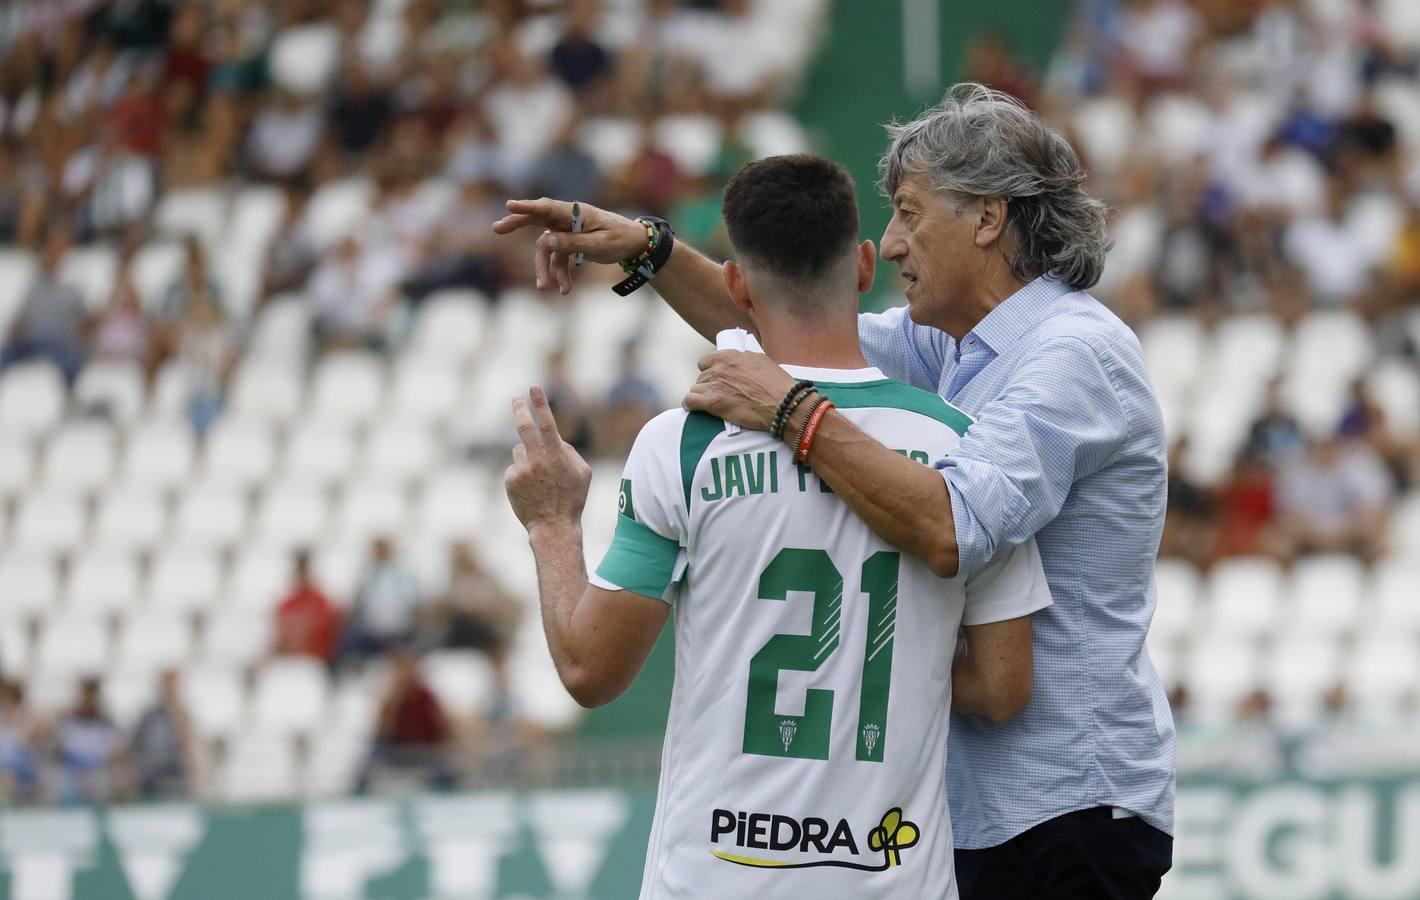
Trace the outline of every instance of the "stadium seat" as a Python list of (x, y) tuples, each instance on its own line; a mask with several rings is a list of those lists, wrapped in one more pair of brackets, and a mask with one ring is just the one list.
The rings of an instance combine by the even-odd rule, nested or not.
[(365, 447), (363, 470), (369, 478), (380, 482), (404, 484), (433, 469), (440, 461), (440, 452), (428, 428), (411, 424), (383, 426), (373, 431)]
[(1148, 136), (1146, 153), (1162, 159), (1169, 165), (1181, 167), (1209, 149), (1207, 143), (1211, 135), (1212, 114), (1200, 99), (1184, 94), (1173, 93), (1157, 95), (1147, 104), (1138, 134)]
[(1375, 627), (1381, 632), (1415, 636), (1420, 634), (1420, 563), (1413, 558), (1381, 561), (1375, 568), (1371, 592), (1374, 598)]
[[(580, 714), (579, 708), (563, 686), (540, 635), (535, 635), (536, 640), (525, 638), (516, 642), (511, 662), (510, 686), (516, 711), (538, 726), (554, 731), (560, 731), (570, 727)], [(522, 633), (531, 634), (531, 628)]]
[(203, 739), (228, 738), (242, 728), (246, 719), (246, 696), (241, 675), (234, 669), (207, 660), (203, 665), (188, 670), (183, 674), (181, 691), (196, 731)]
[(366, 178), (351, 178), (322, 184), (313, 194), (305, 211), (306, 222), (310, 233), (317, 245), (323, 248), (331, 246), (352, 233), (368, 219), (374, 195), (374, 185)]
[(1361, 562), (1352, 556), (1329, 555), (1306, 558), (1295, 564), (1287, 591), (1288, 599), (1281, 623), (1294, 630), (1322, 635), (1338, 635), (1354, 627), (1360, 622), (1361, 599), (1365, 585), (1365, 573)]
[(30, 487), (34, 480), (36, 467), (36, 455), (32, 443), (23, 437), (4, 435), (0, 437), (0, 506), (7, 499), (22, 493)]
[(1192, 641), (1184, 668), (1184, 676), (1193, 708), (1202, 722), (1222, 722), (1231, 719), (1238, 702), (1258, 685), (1258, 662), (1254, 648), (1248, 641), (1215, 630), (1212, 634), (1197, 635)]
[(138, 602), (140, 580), (138, 562), (132, 555), (108, 550), (90, 550), (79, 555), (71, 565), (66, 586), (66, 610), (86, 610), (96, 615), (111, 614), (131, 608)]
[(396, 420), (423, 425), (438, 425), (451, 415), (458, 403), (463, 381), (459, 368), (453, 363), (442, 361), (428, 361), (418, 355), (407, 353), (404, 362), (396, 369), (390, 399), (390, 413)]
[[(35, 669), (47, 676), (69, 676), (76, 677), (102, 674), (108, 667), (110, 655), (110, 628), (103, 618), (88, 610), (72, 610), (50, 617), (41, 633), (33, 662)], [(37, 682), (45, 679), (37, 677), (32, 681)]]
[(307, 422), (293, 426), (285, 448), (282, 470), (287, 480), (312, 486), (327, 487), (342, 481), (354, 470), (356, 451), (354, 436), (348, 427), (322, 422)]
[(300, 779), (301, 785), (308, 796), (335, 797), (347, 794), (353, 789), (359, 768), (369, 751), (369, 726), (359, 731), (345, 730), (327, 730), (316, 736), (311, 747), (309, 758)]
[(270, 478), (276, 467), (276, 442), (271, 427), (258, 420), (222, 418), (212, 428), (205, 440), (203, 471), (209, 484), (229, 486), (238, 489), (255, 486)]
[(24, 296), (33, 279), (36, 266), (34, 256), (30, 252), (12, 247), (0, 247), (0, 334), (8, 333), (9, 328), (23, 302)]
[(586, 118), (578, 128), (576, 139), (579, 148), (593, 157), (597, 162), (602, 171), (618, 171), (635, 158), (641, 146), (641, 126), (629, 118), (599, 116)]
[(387, 665), (377, 661), (369, 665), (361, 672), (347, 674), (334, 687), (334, 695), (331, 705), (332, 720), (323, 734), (357, 734), (368, 736), (376, 724), (382, 695), (388, 681)]
[(283, 423), (292, 419), (301, 407), (304, 379), (302, 373), (293, 365), (275, 365), (269, 360), (252, 360), (243, 362), (232, 377), (230, 415), (273, 423)]
[(487, 297), (474, 290), (444, 290), (431, 295), (423, 302), (414, 326), (407, 352), (408, 356), (423, 362), (447, 362), (460, 363), (469, 360), (480, 347), (484, 338), (490, 302)]
[(282, 598), (291, 582), (293, 567), (291, 552), (287, 549), (268, 545), (244, 547), (235, 555), (224, 590), (230, 608), (266, 615)]
[(1420, 679), (1420, 646), (1413, 636), (1379, 633), (1371, 633), (1358, 640), (1346, 664), (1345, 678), (1348, 692), (1357, 708), (1364, 716), (1381, 721), (1392, 722), (1399, 716), (1403, 702), (1413, 702)]
[(184, 491), (179, 500), (173, 526), (174, 538), (186, 546), (210, 549), (236, 546), (246, 535), (249, 521), (248, 504), (240, 489), (228, 483), (208, 481)]
[(1220, 322), (1211, 342), (1213, 357), (1220, 371), (1227, 374), (1227, 379), (1254, 385), (1263, 384), (1277, 373), (1283, 356), (1286, 340), (1282, 328), (1274, 317), (1263, 315), (1236, 315), (1227, 317)]
[(26, 672), (30, 666), (31, 641), (27, 625), (10, 617), (9, 611), (0, 613), (0, 669), (13, 676)]
[(82, 499), (71, 491), (56, 492), (30, 493), (20, 504), (11, 529), (9, 540), (12, 548), (24, 551), (49, 552), (65, 552), (77, 546), (85, 534), (85, 511)]
[(66, 401), (66, 389), (59, 369), (47, 361), (34, 361), (13, 365), (0, 372), (0, 434), (15, 438), (42, 434), (55, 426), (64, 412)]
[(273, 619), (270, 613), (247, 609), (221, 609), (209, 618), (202, 632), (198, 658), (209, 664), (237, 669), (254, 665), (266, 657), (273, 645)]
[(149, 393), (147, 415), (154, 420), (169, 420), (184, 419), (188, 416), (192, 387), (192, 379), (190, 370), (181, 360), (171, 359), (159, 369), (153, 380)]
[(748, 146), (753, 157), (757, 159), (771, 156), (810, 152), (811, 144), (801, 124), (794, 117), (779, 110), (763, 110), (745, 115), (740, 119), (736, 133), (738, 138)]
[(102, 421), (83, 421), (66, 424), (49, 440), (44, 457), (44, 482), (51, 491), (87, 492), (102, 488), (112, 480), (115, 464), (115, 440), (112, 427)]
[(61, 280), (79, 290), (89, 311), (94, 314), (106, 309), (114, 292), (114, 287), (118, 269), (118, 253), (111, 247), (101, 244), (86, 245), (69, 248), (60, 264), (59, 275)]
[(226, 759), (220, 770), (220, 796), (229, 803), (256, 803), (290, 799), (300, 793), (297, 777), (297, 766), (293, 744), (289, 739), (278, 735), (240, 734), (233, 739)]
[(173, 241), (156, 241), (144, 245), (131, 259), (130, 270), (134, 285), (145, 308), (151, 312), (159, 309), (166, 291), (179, 279), (186, 261), (187, 251), (181, 243)]
[(166, 535), (167, 517), (161, 496), (149, 489), (119, 488), (106, 493), (98, 505), (92, 534), (97, 545), (117, 550), (144, 551), (160, 543)]
[(117, 649), (116, 664), (120, 670), (144, 674), (150, 682), (165, 669), (180, 670), (187, 662), (193, 646), (191, 622), (184, 616), (169, 611), (153, 611), (127, 616), (120, 634)]
[(169, 489), (178, 487), (189, 481), (194, 466), (196, 447), (192, 432), (184, 423), (176, 421), (150, 421), (130, 431), (126, 442), (123, 476), (128, 484), (156, 489)]
[(272, 660), (258, 671), (253, 689), (251, 709), (254, 729), (275, 734), (318, 733), (326, 718), (329, 689), (329, 677), (322, 663), (306, 658), (283, 657)]
[(483, 522), (485, 507), (489, 500), (488, 483), (481, 476), (481, 470), (471, 467), (444, 469), (425, 481), (416, 506), (415, 518), (421, 531), (448, 540), (473, 538)]
[(219, 247), (227, 227), (228, 203), (223, 191), (217, 188), (202, 187), (173, 188), (164, 192), (155, 209), (154, 222), (160, 234), (174, 238), (196, 237), (208, 248)]
[(152, 560), (146, 594), (151, 608), (175, 613), (208, 609), (216, 606), (221, 596), (222, 570), (220, 559), (215, 553), (194, 547), (178, 547), (164, 550)]
[(404, 492), (390, 482), (362, 481), (348, 484), (336, 506), (332, 520), (333, 532), (340, 539), (363, 542), (377, 536), (390, 536), (400, 534), (408, 515)]
[(255, 324), (248, 350), (249, 358), (272, 358), (280, 360), (288, 365), (293, 361), (305, 359), (309, 349), (312, 324), (311, 308), (300, 295), (281, 295), (272, 298), (263, 309)]
[(158, 693), (156, 678), (151, 672), (144, 670), (129, 670), (120, 668), (106, 674), (102, 682), (104, 705), (116, 724), (125, 731), (131, 731), (137, 724), (140, 718), (156, 700)]
[(1391, 552), (1399, 557), (1420, 558), (1420, 490), (1411, 490), (1393, 509), (1390, 519), (1388, 533)]
[(370, 549), (368, 541), (341, 537), (324, 542), (315, 552), (312, 563), (315, 581), (332, 602), (348, 607), (353, 602), (369, 558)]
[(0, 621), (17, 621), (47, 612), (55, 607), (60, 596), (59, 568), (51, 555), (43, 553), (28, 553), (7, 547), (0, 555)]
[(77, 379), (74, 395), (77, 406), (82, 410), (99, 412), (119, 423), (133, 422), (143, 409), (146, 398), (145, 375), (141, 367), (134, 363), (99, 359), (86, 365)]
[(723, 129), (719, 121), (714, 116), (681, 114), (664, 116), (654, 125), (654, 141), (657, 147), (675, 160), (678, 168), (692, 177), (698, 177), (704, 174), (717, 156), (723, 143)]
[(546, 353), (559, 345), (565, 336), (564, 320), (567, 305), (549, 299), (534, 290), (511, 288), (504, 291), (496, 307), (491, 325), (492, 335), (489, 356), (482, 360), (481, 375), (491, 367), (492, 359), (500, 359), (517, 365), (519, 381), (538, 372)]
[[(76, 691), (81, 675), (67, 668), (62, 670), (42, 670), (32, 661), (29, 676), (26, 681), (26, 703), (34, 713), (51, 720), (56, 719), (72, 708), (76, 695)], [(91, 671), (83, 674), (93, 675)]]
[(1182, 316), (1170, 316), (1153, 319), (1140, 328), (1140, 340), (1151, 377), (1161, 393), (1180, 394), (1188, 390), (1197, 374), (1202, 360), (1204, 346), (1201, 325), (1194, 319)]
[(1215, 633), (1246, 637), (1253, 636), (1272, 628), (1280, 613), (1281, 570), (1275, 562), (1261, 557), (1240, 557), (1222, 561), (1215, 566), (1209, 578), (1209, 620)]
[(331, 22), (286, 27), (276, 34), (272, 42), (269, 57), (269, 64), (273, 81), (282, 88), (302, 96), (312, 96), (327, 89), (337, 73), (341, 43), (340, 31)]
[(1155, 632), (1162, 638), (1168, 639), (1185, 632), (1196, 623), (1201, 589), (1198, 571), (1191, 563), (1176, 559), (1160, 559), (1156, 565), (1155, 576), (1157, 591), (1157, 603), (1150, 629), (1151, 637)]
[(312, 381), (310, 411), (312, 418), (323, 425), (356, 425), (370, 421), (379, 413), (383, 389), (384, 370), (380, 358), (372, 354), (355, 352), (341, 352), (327, 355), (317, 365)]
[(493, 687), (491, 666), (486, 656), (470, 650), (442, 650), (430, 654), (421, 661), (420, 668), (424, 678), (448, 714), (461, 718), (487, 714), (492, 700)]
[(1394, 359), (1382, 359), (1371, 368), (1366, 378), (1366, 383), (1377, 403), (1384, 412), (1386, 429), (1393, 435), (1400, 438), (1410, 438), (1420, 433), (1420, 375), (1414, 365)]
[(1339, 683), (1340, 657), (1336, 640), (1328, 637), (1301, 635), (1279, 640), (1265, 660), (1262, 671), (1262, 684), (1275, 704), (1275, 714), (1285, 723), (1296, 725), (1310, 724), (1319, 716), (1324, 695)]
[(278, 187), (265, 185), (245, 185), (238, 190), (232, 202), (231, 214), (225, 237), (245, 258), (260, 258), (264, 256), (284, 217), (287, 204), (285, 193)]

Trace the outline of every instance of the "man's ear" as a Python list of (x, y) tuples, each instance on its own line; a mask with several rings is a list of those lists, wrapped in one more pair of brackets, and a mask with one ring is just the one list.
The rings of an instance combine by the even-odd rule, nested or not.
[(989, 247), (1001, 240), (1005, 234), (1008, 199), (1000, 197), (987, 197), (980, 200), (975, 238), (975, 245), (982, 248)]
[(857, 293), (862, 294), (868, 293), (871, 289), (874, 280), (877, 255), (875, 244), (870, 240), (864, 240), (857, 247)]
[(743, 269), (734, 260), (727, 260), (722, 265), (722, 273), (727, 290), (734, 304), (739, 308), (752, 314), (754, 309), (754, 304), (750, 295), (748, 283)]

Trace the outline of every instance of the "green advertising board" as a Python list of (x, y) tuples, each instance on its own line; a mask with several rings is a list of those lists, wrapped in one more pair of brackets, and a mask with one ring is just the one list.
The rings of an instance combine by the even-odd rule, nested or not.
[[(354, 800), (254, 809), (154, 806), (0, 812), (0, 898), (11, 900), (425, 900), (631, 900), (638, 892), (642, 855), (654, 805), (654, 790), (645, 789), (490, 792), (397, 800)], [(1191, 778), (1180, 784), (1175, 866), (1160, 897), (1172, 900), (1411, 900), (1420, 897), (1420, 778), (1255, 781)]]

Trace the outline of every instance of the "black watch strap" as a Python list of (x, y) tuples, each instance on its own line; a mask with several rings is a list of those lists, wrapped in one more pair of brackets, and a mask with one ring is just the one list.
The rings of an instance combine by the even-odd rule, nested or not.
[(640, 288), (653, 279), (670, 258), (674, 243), (674, 231), (666, 220), (651, 216), (639, 216), (637, 220), (655, 229), (656, 235), (655, 245), (635, 267), (628, 270), (628, 277), (613, 286), (614, 292), (620, 296), (626, 296)]

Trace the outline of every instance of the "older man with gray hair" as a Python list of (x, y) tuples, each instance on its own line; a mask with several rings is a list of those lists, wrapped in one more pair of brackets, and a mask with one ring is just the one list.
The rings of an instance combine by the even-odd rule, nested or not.
[[(957, 451), (928, 468), (877, 443), (833, 411), (807, 429), (799, 412), (782, 431), (786, 440), (880, 537), (947, 576), (976, 573), (1001, 549), (1036, 537), (1055, 605), (1034, 617), (1035, 673), (1032, 700), (1021, 716), (1002, 725), (954, 704), (949, 777), (959, 890), (964, 900), (1151, 898), (1171, 864), (1175, 773), (1173, 724), (1162, 684), (1144, 645), (1156, 600), (1153, 571), (1166, 502), (1166, 444), (1160, 411), (1134, 334), (1086, 291), (1099, 280), (1107, 248), (1105, 207), (1083, 190), (1084, 173), (1070, 144), (1036, 115), (1004, 94), (973, 83), (951, 88), (941, 103), (905, 125), (894, 125), (880, 171), (894, 213), (879, 248), (906, 279), (907, 307), (859, 317), (863, 353), (890, 377), (936, 392), (975, 418)], [(718, 266), (674, 238), (659, 220), (631, 220), (583, 205), (574, 230), (571, 204), (545, 200), (509, 202), (509, 215), (493, 226), (503, 234), (531, 224), (544, 227), (536, 259), (539, 288), (570, 289), (573, 253), (601, 262), (632, 261), (680, 315), (706, 337), (744, 323), (726, 294)], [(702, 375), (684, 402), (747, 428), (768, 429), (795, 383), (780, 368), (758, 355), (721, 350), (701, 360)]]

